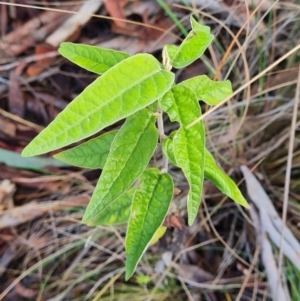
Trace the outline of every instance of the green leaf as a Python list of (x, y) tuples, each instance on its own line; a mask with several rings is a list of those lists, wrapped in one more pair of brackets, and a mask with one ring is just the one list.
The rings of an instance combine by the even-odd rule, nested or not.
[(129, 57), (130, 55), (124, 52), (117, 51), (110, 49), (105, 49), (100, 47), (73, 43), (65, 42), (60, 44), (58, 51), (61, 55), (65, 57), (72, 62), (83, 68), (87, 70), (98, 74), (102, 74), (123, 60)]
[(148, 109), (143, 109), (128, 118), (118, 132), (113, 141), (111, 147), (110, 152), (108, 156), (101, 175), (85, 213), (83, 218), (83, 222), (87, 222), (97, 216), (129, 188), (142, 173), (148, 165), (150, 159), (153, 154), (158, 141), (158, 132), (155, 126), (156, 119)]
[(151, 246), (157, 243), (164, 235), (167, 229), (167, 227), (166, 226), (162, 226), (158, 228), (154, 234), (154, 235), (151, 240), (149, 244), (149, 246)]
[(176, 134), (177, 131), (173, 131), (170, 135), (170, 136), (164, 139), (162, 145), (162, 150), (164, 154), (168, 159), (174, 166), (178, 166), (175, 158), (173, 144), (173, 139)]
[(150, 283), (152, 280), (152, 278), (150, 276), (146, 275), (138, 275), (136, 278), (137, 283), (141, 285)]
[(140, 185), (135, 194), (128, 226), (125, 245), (127, 255), (126, 262), (126, 281), (132, 276), (141, 257), (146, 250), (157, 230), (162, 224), (169, 209), (173, 194), (173, 181), (170, 175), (166, 173), (160, 174), (159, 170), (155, 168), (151, 168), (146, 170), (141, 177)]
[(156, 113), (158, 110), (158, 101), (156, 101), (154, 102), (147, 107), (151, 112)]
[(205, 149), (205, 178), (206, 178), (212, 182), (220, 191), (229, 197), (234, 201), (239, 204), (247, 208), (249, 208), (250, 207), (237, 186), (232, 180), (216, 163), (213, 157), (207, 149)]
[(197, 99), (201, 100), (210, 105), (216, 105), (223, 101), (227, 97), (232, 94), (232, 88), (231, 84), (229, 80), (223, 81), (214, 81), (209, 78), (205, 75), (200, 75), (184, 81), (179, 84), (188, 88), (192, 90), (195, 94)]
[(89, 226), (108, 225), (124, 223), (128, 222), (129, 217), (130, 215), (131, 207), (135, 191), (136, 191), (136, 187), (133, 187), (121, 195), (94, 219), (88, 222), (87, 225)]
[(72, 148), (54, 155), (54, 158), (72, 165), (84, 168), (97, 169), (103, 169), (112, 143), (118, 131), (110, 131), (75, 147)]
[[(237, 185), (233, 181), (216, 163), (213, 157), (206, 148), (204, 153), (205, 157), (204, 177), (212, 182), (219, 190), (230, 198), (237, 203), (249, 209), (249, 205), (241, 193)], [(176, 134), (176, 130), (170, 134), (170, 136), (164, 140), (163, 145), (163, 151), (165, 155), (168, 159), (173, 165), (178, 166), (174, 154), (173, 139)]]
[[(238, 187), (232, 180), (216, 163), (213, 157), (207, 149), (205, 149), (205, 160), (204, 177), (212, 182), (219, 190), (230, 198), (237, 203), (249, 209), (249, 205), (241, 193)], [(173, 142), (173, 138), (176, 134), (176, 131), (173, 131), (169, 137), (165, 139), (163, 145), (163, 149), (164, 153), (169, 160), (173, 165), (178, 166), (174, 155)]]
[(181, 126), (176, 132), (173, 139), (173, 145), (175, 161), (182, 170), (186, 177), (190, 187), (190, 189), (187, 200), (188, 220), (189, 225), (192, 225), (197, 215), (202, 196), (202, 189), (204, 177), (204, 159), (205, 137), (204, 125), (202, 121), (187, 129), (186, 126), (201, 116), (201, 112), (199, 104), (193, 92), (189, 89), (183, 86), (175, 86), (160, 99), (161, 108), (169, 115), (171, 121), (178, 121)]
[(213, 40), (214, 36), (210, 32), (210, 27), (200, 25), (196, 20), (191, 17), (191, 21), (192, 29), (188, 35), (184, 40), (180, 46), (170, 45), (166, 45), (164, 48), (168, 56), (170, 64), (174, 67), (178, 69), (185, 67), (189, 65), (201, 56)]
[(90, 85), (65, 108), (48, 127), (41, 132), (22, 152), (22, 156), (33, 156), (57, 149), (78, 141), (90, 136), (98, 132), (104, 128), (132, 114), (149, 105), (159, 98), (170, 88), (174, 81), (174, 74), (161, 69), (161, 65), (152, 55), (146, 54), (138, 54), (122, 61), (118, 64), (110, 69)]

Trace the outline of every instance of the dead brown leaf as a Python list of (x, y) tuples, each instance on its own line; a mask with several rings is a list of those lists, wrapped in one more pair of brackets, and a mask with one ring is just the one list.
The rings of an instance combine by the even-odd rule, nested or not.
[(32, 202), (32, 203), (24, 205), (20, 207), (15, 207), (14, 209), (8, 210), (1, 214), (0, 217), (0, 229), (3, 229), (9, 227), (13, 227), (28, 221), (30, 221), (42, 215), (47, 212), (48, 208), (39, 206), (36, 202)]
[(120, 28), (126, 28), (127, 24), (126, 22), (117, 19), (125, 19), (125, 16), (123, 12), (123, 8), (127, 1), (128, 0), (108, 0), (103, 2), (107, 11), (111, 16), (111, 17), (116, 18), (116, 19), (112, 21)]
[(27, 288), (20, 282), (18, 282), (15, 287), (15, 289), (18, 294), (19, 295), (26, 299), (31, 299), (35, 297), (38, 294), (39, 290)]
[[(30, 76), (35, 76), (39, 74), (43, 71), (48, 68), (53, 58), (49, 57), (45, 57), (45, 58), (39, 60), (34, 63), (27, 68), (26, 73)], [(45, 54), (54, 51), (55, 49), (51, 46), (45, 43), (38, 45), (35, 48), (35, 54), (38, 55)]]
[[(36, 17), (31, 19), (27, 22), (11, 32), (5, 36), (0, 40), (0, 52), (9, 57), (15, 56), (20, 54), (28, 48), (34, 46), (36, 43), (43, 42), (46, 37), (68, 16), (59, 12), (47, 11), (40, 14)], [(60, 7), (63, 9), (68, 7)]]
[(89, 200), (89, 196), (85, 194), (74, 197), (67, 198), (60, 201), (55, 201), (47, 203), (42, 203), (32, 202), (28, 204), (19, 207), (15, 207), (0, 214), (0, 229), (4, 229), (8, 227), (14, 227), (26, 222), (30, 221), (43, 215), (44, 214), (49, 212), (49, 210), (54, 210), (54, 211), (67, 208), (86, 206)]
[(34, 188), (38, 190), (45, 190), (49, 192), (58, 192), (63, 193), (65, 194), (69, 192), (70, 188), (70, 184), (68, 181), (51, 179), (51, 177), (44, 177), (30, 178), (32, 179), (17, 177), (12, 179), (13, 182), (17, 184), (21, 184), (22, 186)]
[(174, 215), (167, 215), (163, 224), (163, 226), (165, 226), (169, 228), (171, 227), (176, 228), (182, 230), (182, 222), (179, 217), (178, 217)]
[(22, 64), (18, 66), (10, 73), (9, 88), (8, 98), (9, 100), (9, 109), (11, 113), (20, 117), (24, 117), (25, 109), (25, 103), (22, 91), (21, 90), (20, 85), (19, 78), (25, 66), (26, 65)]
[(13, 196), (16, 189), (15, 184), (12, 183), (8, 180), (3, 180), (0, 184), (0, 210), (2, 210), (6, 208), (13, 208), (14, 206)]
[(10, 137), (15, 137), (16, 135), (17, 124), (13, 123), (7, 119), (5, 119), (0, 116), (0, 131), (6, 135)]
[(7, 26), (7, 19), (8, 21), (7, 14), (7, 7), (4, 5), (3, 4), (0, 8), (0, 27), (1, 33), (0, 31), (1, 36), (4, 36), (5, 34), (5, 30)]
[(179, 264), (176, 268), (179, 275), (180, 276), (183, 278), (194, 282), (201, 283), (209, 281), (211, 281), (216, 277), (210, 273), (207, 272), (197, 266), (193, 265), (191, 265)]

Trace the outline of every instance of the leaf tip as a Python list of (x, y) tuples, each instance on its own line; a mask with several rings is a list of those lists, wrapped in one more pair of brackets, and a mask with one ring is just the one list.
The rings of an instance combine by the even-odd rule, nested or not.
[(58, 160), (63, 161), (63, 159), (62, 152), (58, 153), (57, 153), (53, 155), (53, 159), (54, 158)]
[(126, 257), (125, 268), (125, 281), (128, 281), (133, 275), (136, 269), (137, 263), (133, 266), (132, 264), (133, 263), (128, 260), (128, 253)]
[(86, 224), (86, 225), (90, 224), (88, 223), (91, 222), (91, 220), (90, 216), (86, 216), (86, 214), (84, 214), (84, 216), (82, 218), (82, 223)]
[(251, 207), (250, 205), (244, 197), (240, 198), (239, 200), (235, 201), (242, 206), (247, 209), (250, 209)]
[(191, 213), (188, 217), (188, 225), (191, 226), (192, 226), (195, 220), (196, 216), (193, 215), (192, 217)]
[(31, 149), (30, 148), (29, 146), (28, 148), (29, 145), (25, 147), (21, 153), (21, 156), (24, 157), (29, 157), (33, 156), (32, 153)]

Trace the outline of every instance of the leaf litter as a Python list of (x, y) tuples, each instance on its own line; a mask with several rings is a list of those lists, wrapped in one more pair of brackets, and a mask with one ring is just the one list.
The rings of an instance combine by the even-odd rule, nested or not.
[[(204, 184), (204, 200), (193, 227), (189, 228), (184, 210), (188, 187), (183, 175), (174, 167), (170, 171), (176, 180), (177, 195), (165, 222), (168, 230), (158, 243), (152, 246), (137, 270), (138, 275), (148, 275), (151, 279), (144, 285), (134, 279), (126, 284), (119, 268), (124, 258), (124, 237), (126, 229), (122, 225), (91, 228), (81, 224), (81, 217), (100, 172), (75, 168), (44, 165), (43, 170), (33, 170), (27, 166), (14, 166), (15, 158), (1, 162), (1, 180), (5, 188), (0, 204), (1, 235), (0, 239), (1, 299), (28, 300), (84, 300), (85, 296), (91, 296), (95, 301), (101, 294), (101, 300), (110, 300), (114, 288), (114, 300), (130, 300), (134, 297), (141, 300), (198, 300), (205, 297), (214, 300), (223, 300), (228, 297), (234, 300), (264, 300), (274, 300), (268, 284), (270, 278), (261, 243), (275, 242), (271, 234), (261, 239), (259, 225), (252, 210), (267, 210), (260, 199), (256, 204), (250, 190), (247, 197), (245, 184), (241, 184), (244, 194), (254, 207), (248, 212), (227, 201), (219, 191), (208, 183)], [(247, 27), (243, 25), (253, 11), (251, 6), (245, 7), (244, 2), (225, 1), (227, 6), (217, 6), (215, 1), (191, 1), (191, 5), (184, 8), (169, 4), (172, 11), (185, 24), (191, 10), (211, 27), (218, 43), (214, 43), (201, 61), (195, 62), (192, 66), (177, 73), (181, 81), (190, 77), (187, 72), (193, 72), (193, 76), (202, 74), (203, 70), (211, 78), (232, 41), (232, 37), (244, 26), (238, 40), (242, 47), (234, 44), (218, 76), (221, 80), (230, 79), (235, 90), (275, 62), (274, 69), (205, 118), (208, 133), (207, 148), (218, 158), (218, 162), (236, 182), (244, 178), (239, 166), (246, 165), (256, 175), (276, 213), (282, 215), (282, 210), (289, 137), (298, 72), (297, 56), (289, 56), (278, 66), (275, 61), (297, 46), (300, 40), (298, 15), (300, 7), (293, 1), (271, 4), (266, 0), (263, 9), (268, 11), (269, 18), (264, 18), (262, 9), (258, 11)], [(57, 55), (52, 45), (45, 51), (38, 50), (53, 32), (60, 32), (63, 22), (71, 16), (66, 13), (46, 11), (50, 8), (78, 11), (83, 4), (77, 0), (73, 3), (48, 1), (43, 10), (28, 7), (8, 6), (1, 3), (1, 29), (0, 50), (6, 54), (0, 58), (0, 148), (19, 154), (26, 144), (64, 108), (67, 103), (95, 78)], [(75, 28), (67, 41), (81, 42), (115, 49), (133, 54), (141, 51), (154, 52), (166, 44), (172, 44), (180, 34), (161, 8), (152, 1), (138, 1), (119, 4), (111, 0), (108, 5), (118, 5), (117, 11), (108, 9), (110, 16), (131, 21), (137, 20), (143, 24), (110, 21), (92, 16), (82, 25)], [(298, 132), (296, 132), (294, 146), (286, 225), (297, 242), (300, 238), (299, 179), (299, 151)], [(283, 269), (288, 280), (290, 298), (295, 301), (299, 296), (299, 271), (284, 256)], [(166, 252), (170, 252), (171, 258), (158, 273), (154, 267)], [(268, 254), (274, 258), (274, 267), (278, 270), (278, 248), (273, 246)], [(108, 16), (103, 4), (94, 14)], [(299, 251), (289, 244), (290, 252), (296, 252), (295, 259), (299, 261)], [(33, 23), (42, 19), (45, 13), (46, 24)], [(213, 18), (217, 8), (220, 22)], [(165, 127), (170, 132), (175, 129), (173, 124)], [(279, 241), (281, 230), (280, 225), (276, 229)], [(156, 154), (156, 164), (160, 164), (160, 154)], [(25, 28), (31, 24), (35, 26), (25, 33)], [(110, 129), (120, 127), (120, 122)], [(200, 103), (204, 112), (205, 105)]]

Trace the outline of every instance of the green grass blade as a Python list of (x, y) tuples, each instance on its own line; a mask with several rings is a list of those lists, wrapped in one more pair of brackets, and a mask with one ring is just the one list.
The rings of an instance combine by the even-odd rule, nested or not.
[(59, 114), (53, 122), (36, 137), (32, 141), (22, 152), (22, 156), (32, 156), (48, 152), (65, 146), (88, 137), (98, 132), (104, 128), (130, 115), (151, 104), (165, 93), (170, 88), (174, 81), (174, 74), (170, 72), (163, 70), (161, 65), (152, 55), (146, 54), (138, 54), (122, 61), (118, 64), (110, 69), (90, 85), (66, 107), (64, 111)]
[(165, 0), (156, 0), (170, 18), (176, 25), (180, 30), (184, 36), (187, 36), (188, 34), (188, 32), (177, 17), (172, 11), (169, 7), (165, 2)]
[(201, 202), (202, 194), (202, 189), (204, 177), (204, 164), (205, 134), (203, 122), (198, 123), (194, 126), (188, 129), (184, 128), (190, 123), (201, 116), (201, 112), (199, 104), (193, 92), (188, 88), (181, 86), (176, 86), (166, 93), (160, 101), (161, 107), (167, 113), (172, 121), (178, 121), (181, 126), (174, 136), (173, 141), (173, 145), (175, 161), (185, 174), (190, 187), (190, 189), (187, 200), (188, 220), (189, 225), (192, 225), (196, 217)]
[(110, 131), (77, 146), (67, 150), (54, 155), (54, 158), (66, 163), (76, 166), (84, 168), (95, 169), (99, 169), (97, 168), (103, 169), (109, 153), (111, 145), (118, 131)]
[(125, 245), (127, 254), (126, 263), (126, 281), (130, 278), (134, 272), (139, 261), (143, 254), (146, 250), (157, 230), (162, 224), (169, 209), (173, 194), (173, 181), (170, 175), (166, 173), (160, 174), (159, 170), (155, 168), (145, 170), (141, 178), (140, 186), (137, 190), (133, 201), (131, 213), (128, 226)]
[(98, 74), (102, 74), (123, 60), (129, 57), (130, 55), (124, 52), (116, 51), (111, 49), (107, 49), (95, 46), (80, 44), (73, 43), (69, 42), (65, 42), (60, 44), (58, 51), (60, 54), (75, 64), (91, 72)]
[(155, 126), (156, 119), (148, 109), (143, 109), (128, 118), (118, 132), (111, 146), (111, 149), (101, 175), (85, 213), (83, 218), (83, 222), (88, 222), (97, 216), (129, 188), (142, 173), (148, 165), (150, 159), (153, 154), (158, 142), (158, 132)]

